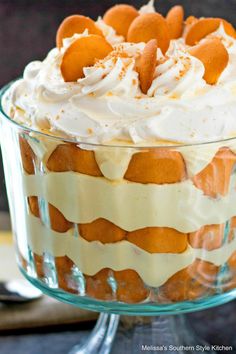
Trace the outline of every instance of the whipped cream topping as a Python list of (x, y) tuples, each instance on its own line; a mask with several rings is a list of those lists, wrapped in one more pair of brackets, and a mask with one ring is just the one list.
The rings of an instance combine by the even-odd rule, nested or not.
[(154, 0), (150, 0), (147, 4), (141, 7), (139, 11), (140, 14), (155, 13)]
[(225, 33), (223, 24), (221, 24), (219, 28), (214, 34), (210, 34), (207, 38), (211, 38), (213, 35), (221, 39), (227, 50), (229, 54), (229, 64), (222, 74), (219, 80), (219, 84), (223, 84), (231, 86), (235, 91), (236, 66), (236, 41)]
[(115, 31), (112, 27), (108, 25), (103, 21), (101, 17), (100, 16), (96, 22), (96, 26), (103, 32), (103, 34), (106, 38), (106, 39), (111, 45), (119, 43), (124, 42), (124, 37), (120, 35), (117, 35)]
[[(202, 62), (188, 53), (188, 48), (183, 39), (173, 40), (167, 53), (167, 60), (158, 49), (157, 58), (157, 63), (153, 82), (146, 96), (141, 92), (137, 70), (137, 61), (145, 47), (144, 43), (133, 44), (124, 42), (122, 36), (117, 36), (113, 28), (106, 25), (102, 19), (98, 19), (97, 24), (107, 39), (114, 47), (114, 51), (103, 60), (98, 62), (92, 67), (84, 68), (84, 77), (74, 83), (64, 82), (60, 70), (60, 65), (64, 51), (77, 37), (89, 35), (86, 31), (81, 35), (75, 35), (69, 39), (65, 39), (63, 49), (54, 48), (43, 62), (36, 61), (29, 64), (25, 69), (23, 79), (17, 81), (5, 95), (4, 106), (6, 113), (19, 123), (35, 129), (74, 139), (81, 142), (96, 143), (105, 143), (124, 142), (134, 144), (160, 144), (162, 140), (177, 143), (200, 143), (234, 137), (236, 132), (236, 40), (226, 34), (222, 25), (210, 37), (220, 36), (228, 51), (230, 59), (228, 65), (216, 85), (208, 85), (203, 78), (205, 70)], [(149, 4), (140, 9), (140, 13), (149, 13), (154, 11), (152, 0)]]

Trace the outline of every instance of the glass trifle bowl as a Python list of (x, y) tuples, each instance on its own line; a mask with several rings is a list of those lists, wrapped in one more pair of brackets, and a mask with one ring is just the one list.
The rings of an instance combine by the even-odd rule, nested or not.
[[(82, 15), (73, 15), (64, 19), (57, 30), (56, 45), (42, 62), (36, 61), (28, 64), (21, 79), (4, 88), (1, 93), (1, 142), (8, 195), (19, 266), (26, 278), (47, 294), (67, 303), (102, 313), (94, 330), (86, 342), (72, 350), (72, 354), (109, 353), (118, 325), (120, 314), (133, 315), (133, 320), (125, 320), (126, 328), (125, 333), (136, 340), (127, 347), (130, 353), (150, 349), (144, 345), (153, 343), (156, 350), (185, 352), (183, 345), (191, 346), (191, 352), (198, 352), (200, 340), (195, 337), (180, 314), (204, 309), (227, 302), (235, 297), (236, 279), (236, 94), (236, 29), (224, 19), (188, 17), (185, 21), (183, 6), (175, 6), (164, 16), (156, 12), (153, 0), (140, 9), (124, 4), (114, 6), (96, 21)], [(203, 345), (204, 351), (212, 352), (210, 346)], [(169, 314), (180, 315), (171, 317), (161, 316)]]
[[(187, 145), (137, 146), (88, 144), (46, 134), (21, 126), (8, 117), (1, 105), (1, 144), (6, 182), (19, 267), (28, 280), (49, 295), (73, 305), (105, 313), (153, 316), (167, 314), (178, 314), (207, 308), (230, 301), (236, 294), (236, 176), (235, 172), (236, 158), (236, 138), (203, 144)], [(119, 316), (112, 315), (109, 323), (108, 316), (103, 314), (96, 331), (107, 325), (109, 337), (114, 335)], [(2, 98), (8, 86), (1, 91)], [(77, 348), (75, 353), (83, 353)]]

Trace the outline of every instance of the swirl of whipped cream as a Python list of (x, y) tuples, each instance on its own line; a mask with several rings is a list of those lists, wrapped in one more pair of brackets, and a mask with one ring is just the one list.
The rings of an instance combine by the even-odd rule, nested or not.
[(203, 78), (205, 70), (203, 65), (201, 61), (190, 55), (186, 51), (182, 51), (183, 44), (181, 40), (177, 46), (177, 42), (172, 42), (172, 45), (167, 54), (167, 59), (161, 64), (156, 67), (155, 78), (148, 92), (148, 96), (154, 96), (167, 95), (174, 98), (178, 98), (184, 96), (194, 94), (197, 90), (202, 88), (205, 84)]
[[(60, 65), (63, 54), (68, 46), (77, 38), (88, 35), (87, 30), (82, 34), (65, 39), (61, 50), (54, 48), (43, 62), (33, 62), (26, 67), (23, 79), (16, 82), (7, 93), (4, 107), (7, 113), (14, 119), (20, 123), (32, 127), (37, 130), (45, 130), (83, 142), (100, 143), (113, 143), (119, 141), (137, 144), (160, 144), (160, 141), (167, 140), (171, 142), (189, 143), (204, 142), (232, 137), (236, 131), (236, 48), (236, 41), (225, 34), (223, 26), (210, 36), (219, 36), (225, 44), (230, 56), (230, 61), (217, 84), (212, 86), (207, 84), (204, 79), (204, 66), (199, 60), (188, 54), (188, 48), (183, 39), (173, 40), (165, 58), (159, 50), (157, 54), (157, 64), (153, 82), (146, 96), (141, 92), (137, 70), (137, 61), (145, 47), (144, 43), (133, 44), (124, 42), (113, 44), (114, 51), (93, 66), (84, 69), (84, 78), (72, 83), (64, 82), (60, 70)], [(110, 38), (110, 42), (118, 40), (113, 30), (106, 27), (99, 19), (100, 28), (104, 27), (103, 34)]]
[(229, 62), (227, 67), (224, 71), (219, 79), (218, 83), (219, 85), (223, 84), (231, 86), (232, 84), (234, 85), (234, 89), (236, 89), (235, 85), (236, 73), (236, 43), (235, 39), (226, 34), (223, 24), (221, 24), (218, 30), (207, 37), (208, 38), (216, 37), (220, 38), (227, 49), (229, 56)]
[(124, 42), (124, 37), (120, 35), (117, 35), (115, 30), (110, 26), (105, 23), (102, 19), (103, 18), (99, 17), (98, 18), (96, 22), (96, 26), (103, 32), (103, 34), (106, 38), (108, 42), (112, 45)]
[[(99, 62), (92, 67), (83, 69), (85, 78), (79, 80), (78, 82), (81, 86), (81, 95), (90, 95), (101, 96), (108, 95), (127, 96), (134, 97), (141, 94), (139, 87), (138, 73), (135, 69), (136, 62), (134, 56), (132, 56), (133, 47), (135, 47), (135, 54), (143, 49), (143, 45), (120, 45), (110, 56), (103, 61)], [(125, 50), (125, 53), (130, 57), (120, 57), (119, 52)]]
[(156, 11), (154, 5), (154, 0), (150, 0), (147, 4), (141, 7), (139, 11), (140, 14), (155, 13)]

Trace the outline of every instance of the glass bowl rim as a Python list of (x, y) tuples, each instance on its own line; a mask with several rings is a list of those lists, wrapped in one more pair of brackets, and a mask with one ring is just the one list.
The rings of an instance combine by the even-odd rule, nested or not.
[(131, 144), (113, 144), (84, 142), (72, 138), (53, 135), (28, 127), (18, 123), (10, 118), (5, 112), (3, 108), (3, 99), (4, 95), (11, 86), (16, 82), (22, 78), (18, 77), (17, 79), (13, 80), (7, 84), (3, 86), (0, 90), (0, 112), (6, 121), (11, 124), (16, 128), (20, 129), (29, 133), (30, 134), (34, 134), (50, 139), (60, 141), (63, 143), (66, 142), (87, 147), (92, 147), (96, 148), (97, 147), (108, 148), (131, 149), (136, 150), (151, 149), (149, 150), (156, 149), (176, 149), (181, 150), (182, 148), (199, 147), (214, 145), (214, 144), (227, 143), (232, 141), (236, 141), (236, 136), (224, 139), (219, 139), (211, 141), (194, 143), (175, 143), (167, 145), (163, 144), (163, 145), (148, 145), (143, 144), (139, 145)]

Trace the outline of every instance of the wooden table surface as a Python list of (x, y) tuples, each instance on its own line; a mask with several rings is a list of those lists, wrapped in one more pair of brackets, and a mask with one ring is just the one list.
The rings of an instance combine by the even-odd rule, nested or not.
[[(89, 329), (83, 330), (74, 328), (74, 330), (64, 328), (62, 331), (50, 333), (16, 334), (0, 335), (0, 354), (66, 354), (75, 345), (84, 340), (89, 333)], [(189, 315), (187, 315), (191, 322), (197, 333), (209, 343), (215, 345), (233, 346), (231, 353), (236, 353), (236, 338), (235, 334), (236, 324), (236, 302), (234, 301), (226, 305), (210, 310), (204, 311)], [(112, 354), (131, 354), (131, 339), (128, 333), (123, 330), (118, 333), (113, 347)], [(144, 352), (138, 346), (135, 349), (134, 353), (140, 354)], [(230, 351), (222, 351), (218, 352), (222, 354), (228, 354)], [(147, 343), (150, 345), (156, 345), (156, 343)], [(133, 343), (133, 348), (135, 347), (135, 343)], [(196, 344), (201, 344), (200, 342)]]

